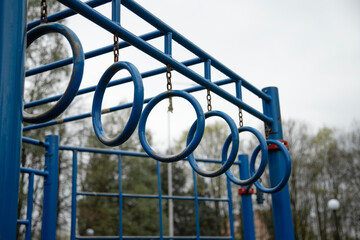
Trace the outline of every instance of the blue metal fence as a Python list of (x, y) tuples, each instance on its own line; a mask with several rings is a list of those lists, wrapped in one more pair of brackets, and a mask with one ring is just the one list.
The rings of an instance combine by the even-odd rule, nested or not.
[[(242, 185), (254, 184), (264, 192), (272, 193), (272, 202), (276, 239), (294, 239), (294, 235), (287, 182), (290, 174), (291, 164), (288, 151), (278, 140), (282, 140), (281, 122), (278, 92), (274, 86), (260, 90), (208, 54), (172, 28), (132, 0), (94, 0), (84, 3), (78, 0), (57, 0), (69, 8), (49, 16), (47, 24), (40, 24), (39, 20), (27, 24), (28, 45), (37, 38), (49, 32), (57, 32), (65, 36), (71, 44), (74, 57), (62, 60), (29, 70), (24, 73), (24, 65), (26, 0), (19, 0), (9, 5), (8, 1), (1, 1), (0, 9), (1, 42), (0, 123), (1, 142), (0, 153), (0, 239), (15, 239), (16, 230), (16, 201), (18, 195), (19, 183), (18, 179), (20, 171), (29, 176), (27, 219), (17, 221), (17, 223), (26, 225), (26, 235), (29, 240), (31, 228), (32, 196), (34, 175), (43, 176), (45, 181), (43, 215), (42, 239), (56, 239), (56, 209), (58, 177), (58, 151), (73, 151), (73, 169), (71, 231), (71, 239), (95, 239), (87, 237), (76, 236), (76, 199), (78, 195), (113, 197), (119, 197), (120, 236), (105, 239), (139, 239), (140, 237), (122, 236), (122, 198), (127, 197), (153, 198), (159, 201), (159, 216), (160, 236), (145, 237), (141, 239), (214, 239), (200, 236), (199, 211), (199, 201), (222, 201), (228, 203), (230, 225), (233, 226), (231, 186), (230, 181)], [(251, 157), (249, 168), (250, 175), (243, 172), (241, 179), (237, 179), (229, 172), (229, 167), (234, 164), (235, 154), (227, 157), (227, 150), (223, 150), (221, 161), (211, 160), (191, 160), (193, 168), (201, 175), (216, 176), (226, 172), (227, 177), (228, 199), (216, 199), (202, 198), (197, 195), (196, 174), (193, 170), (194, 197), (165, 196), (161, 195), (160, 163), (157, 161), (158, 187), (158, 195), (133, 195), (123, 193), (121, 187), (121, 177), (119, 177), (119, 193), (89, 193), (77, 192), (77, 152), (92, 152), (117, 155), (119, 160), (119, 176), (121, 176), (121, 156), (152, 157), (157, 160), (166, 162), (182, 160), (188, 157), (200, 142), (204, 131), (205, 118), (216, 115), (212, 112), (205, 114), (195, 98), (189, 94), (205, 89), (215, 94), (264, 122), (268, 140), (255, 130), (248, 127), (240, 128), (238, 132), (249, 131), (256, 135), (260, 143)], [(86, 53), (83, 52), (80, 41), (70, 29), (55, 22), (76, 14), (79, 14), (124, 41), (114, 45), (116, 49), (134, 47), (167, 66), (141, 73), (132, 64), (124, 62), (116, 63), (104, 74), (103, 88), (134, 82), (135, 86), (135, 96), (133, 102), (101, 110), (102, 93), (98, 94), (101, 85), (79, 89), (85, 60), (110, 52), (115, 48), (112, 44)], [(146, 144), (145, 133), (146, 118), (153, 106), (162, 99), (177, 96), (187, 99), (196, 110), (197, 120), (192, 128), (192, 136), (188, 138), (187, 148), (180, 155), (167, 156), (159, 156)], [(124, 141), (132, 135), (139, 121), (139, 134), (141, 142), (146, 153), (138, 153), (114, 150), (97, 149), (67, 146), (58, 146), (58, 136), (48, 136), (45, 142), (22, 137), (20, 132), (78, 120), (93, 117), (93, 125), (101, 142), (111, 146)], [(52, 102), (58, 101), (48, 112), (37, 116), (21, 113), (22, 105), (22, 97), (23, 75), (30, 76), (71, 64), (75, 65), (68, 87), (64, 94), (24, 104), (24, 109)], [(162, 199), (172, 199), (193, 200), (195, 204), (196, 222), (196, 237), (167, 237), (162, 233)], [(142, 79), (170, 71), (175, 71), (192, 80), (197, 86), (181, 90), (174, 90), (143, 100)], [(102, 139), (101, 114), (120, 110), (132, 107), (131, 121), (127, 124), (124, 136), (120, 135), (121, 139)], [(45, 150), (45, 163), (46, 171), (42, 171), (20, 168), (20, 151), (21, 141), (42, 146)], [(137, 36), (121, 26), (120, 7), (126, 8), (156, 28), (157, 30), (143, 35)], [(94, 99), (93, 112), (55, 120), (69, 105), (75, 97), (89, 92), (96, 92)], [(174, 41), (194, 54), (196, 58), (181, 62), (172, 57), (172, 45)], [(243, 87), (258, 97), (263, 101), (263, 113), (241, 100)], [(196, 161), (212, 162), (222, 164), (222, 170), (215, 173), (204, 172), (197, 166)], [(269, 167), (271, 188), (266, 190), (257, 180), (262, 174), (268, 161)], [(92, 8), (112, 2), (112, 16), (110, 20)], [(107, 85), (107, 81), (118, 69), (126, 68), (132, 76), (113, 81)], [(211, 82), (211, 67), (226, 75), (226, 79)], [(164, 52), (151, 45), (148, 40), (164, 37)], [(227, 140), (225, 149), (233, 142), (232, 147), (237, 149), (239, 138), (233, 131)], [(203, 76), (188, 67), (201, 63), (205, 65)], [(260, 150), (262, 151), (262, 163), (255, 173), (255, 159)], [(235, 97), (219, 86), (232, 85), (236, 91)], [(234, 228), (231, 226), (231, 235), (225, 238), (217, 237), (215, 239), (234, 239)], [(22, 129), (22, 120), (32, 123)], [(278, 147), (267, 151), (269, 143)], [(19, 53), (9, 60), (8, 56), (15, 52)], [(219, 113), (217, 115), (227, 119), (227, 114)], [(233, 128), (233, 119), (226, 122)], [(143, 112), (143, 104), (147, 104)]]

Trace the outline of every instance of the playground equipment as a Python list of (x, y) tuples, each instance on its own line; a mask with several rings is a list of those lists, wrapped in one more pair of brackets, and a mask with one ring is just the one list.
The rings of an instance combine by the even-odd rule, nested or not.
[[(163, 236), (161, 211), (163, 199), (180, 199), (176, 197), (162, 196), (160, 177), (158, 178), (159, 194), (152, 197), (159, 200), (160, 236), (136, 237), (138, 239), (235, 239), (233, 226), (231, 190), (228, 191), (228, 198), (217, 200), (197, 197), (195, 172), (203, 176), (215, 177), (225, 173), (228, 179), (227, 184), (230, 190), (230, 181), (241, 186), (256, 185), (261, 191), (272, 194), (272, 202), (276, 239), (294, 239), (294, 235), (287, 182), (290, 175), (291, 163), (288, 151), (282, 142), (283, 138), (277, 87), (266, 87), (261, 91), (232, 71), (132, 0), (112, 0), (112, 20), (92, 9), (111, 0), (94, 0), (84, 3), (78, 0), (58, 0), (70, 9), (65, 10), (25, 25), (26, 1), (1, 1), (0, 10), (1, 44), (0, 127), (1, 131), (0, 166), (0, 239), (15, 239), (17, 223), (26, 225), (26, 240), (31, 238), (32, 189), (34, 174), (45, 177), (42, 235), (42, 239), (54, 239), (56, 230), (56, 211), (58, 175), (57, 170), (58, 151), (73, 151), (72, 212), (71, 239), (97, 239), (96, 237), (88, 238), (76, 236), (76, 195), (92, 195), (77, 191), (77, 152), (92, 152), (117, 155), (119, 160), (119, 175), (121, 175), (121, 156), (150, 157), (157, 160), (157, 168), (159, 176), (159, 161), (170, 162), (187, 159), (194, 170), (194, 196), (189, 199), (195, 201), (196, 223), (197, 233), (195, 237), (177, 237)], [(73, 63), (74, 67), (68, 86), (64, 94), (25, 104), (25, 108), (58, 101), (50, 110), (38, 115), (29, 115), (23, 111), (22, 89), (24, 78), (24, 48), (41, 36), (51, 32), (56, 32), (64, 35), (71, 45), (73, 57), (26, 71), (28, 76)], [(185, 149), (177, 154), (164, 156), (157, 153), (151, 148), (146, 139), (145, 132), (147, 117), (156, 104), (165, 99), (179, 96), (188, 101), (195, 110), (197, 118), (190, 129)], [(85, 60), (114, 50), (111, 46), (84, 53), (80, 41), (68, 27), (55, 22), (78, 13), (113, 34), (115, 38), (114, 63), (104, 73), (97, 86), (80, 89)], [(47, 136), (44, 142), (38, 139), (21, 138), (22, 132), (86, 118), (92, 117), (93, 127), (98, 138), (104, 145), (115, 146), (122, 144), (133, 134), (137, 126), (140, 140), (145, 153), (138, 153), (115, 150), (95, 149), (70, 146), (59, 146), (57, 136)], [(130, 118), (122, 132), (111, 139), (104, 132), (101, 121), (102, 98), (107, 87), (122, 84), (131, 81), (134, 85), (134, 102), (105, 110), (111, 112), (132, 107)], [(193, 152), (199, 144), (204, 133), (205, 119), (214, 116), (223, 118), (231, 129), (231, 134), (224, 144), (219, 169), (210, 172), (200, 168), (197, 162), (206, 160), (196, 159)], [(231, 229), (231, 237), (200, 237), (198, 207), (198, 201), (223, 201), (228, 203)], [(208, 104), (208, 112), (204, 113), (196, 98), (190, 94), (205, 89), (217, 95), (238, 107), (241, 115), (243, 110), (263, 121), (266, 128), (266, 139), (254, 128), (242, 126), (242, 119), (239, 130), (227, 113), (212, 110), (212, 106)], [(119, 50), (128, 46), (133, 46), (165, 65), (165, 67), (141, 73), (137, 69), (135, 65), (125, 61), (118, 62)], [(240, 156), (241, 179), (236, 178), (229, 169), (236, 161), (239, 143), (239, 134), (246, 131), (253, 133), (259, 141), (259, 145), (251, 156), (249, 171), (246, 157)], [(21, 142), (40, 146), (44, 148), (46, 158), (44, 171), (24, 168), (20, 168), (20, 156)], [(156, 28), (158, 30), (139, 37), (120, 26), (120, 6), (125, 7)], [(91, 113), (55, 120), (70, 104), (75, 97), (95, 90)], [(168, 79), (168, 90), (150, 99), (144, 99), (143, 78), (166, 72)], [(27, 220), (17, 220), (17, 203), (20, 172), (29, 174)], [(253, 239), (251, 198), (245, 195), (242, 202), (245, 239)], [(175, 71), (194, 81), (198, 86), (181, 90), (172, 90), (171, 79), (171, 71)], [(172, 57), (172, 44), (174, 40), (198, 57), (181, 63)], [(263, 100), (263, 113), (242, 101), (242, 88), (245, 88)], [(262, 187), (258, 181), (265, 169), (269, 163), (270, 180), (271, 188)], [(166, 51), (162, 52), (146, 41), (164, 36)], [(212, 83), (210, 76), (210, 68), (215, 68), (229, 78)], [(128, 70), (131, 76), (109, 83), (112, 76), (122, 69)], [(122, 193), (120, 181), (119, 193), (114, 195), (119, 198), (119, 216), (122, 216), (122, 197), (140, 197)], [(192, 70), (188, 66), (204, 63), (205, 68), (204, 77)], [(223, 85), (234, 85), (236, 92), (236, 97), (219, 87)], [(120, 236), (105, 239), (135, 239), (130, 236), (122, 236), (122, 219), (119, 224)], [(255, 171), (255, 160), (260, 151), (262, 152), (260, 166)], [(22, 128), (22, 121), (34, 124)], [(125, 42), (117, 42), (119, 37)], [(227, 154), (231, 142), (231, 152)], [(143, 110), (143, 103), (147, 104)]]

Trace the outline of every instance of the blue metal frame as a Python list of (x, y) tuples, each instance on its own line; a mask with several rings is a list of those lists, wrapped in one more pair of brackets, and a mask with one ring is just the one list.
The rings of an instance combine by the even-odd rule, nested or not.
[[(162, 195), (161, 184), (160, 162), (158, 160), (156, 165), (157, 175), (158, 194), (154, 195), (136, 194), (127, 194), (122, 192), (121, 167), (121, 160), (122, 156), (144, 157), (149, 158), (149, 155), (141, 153), (126, 151), (77, 147), (63, 146), (59, 146), (59, 150), (64, 151), (73, 151), (73, 165), (72, 188), (72, 198), (71, 221), (71, 233), (70, 240), (81, 239), (102, 239), (105, 237), (99, 237), (95, 236), (89, 237), (76, 235), (76, 227), (77, 219), (76, 215), (77, 203), (76, 196), (117, 197), (119, 200), (119, 236), (107, 236), (106, 239), (230, 239), (234, 240), (235, 236), (234, 221), (232, 213), (232, 202), (231, 185), (228, 180), (227, 183), (228, 198), (207, 198), (198, 196), (197, 187), (197, 177), (195, 171), (192, 171), (193, 179), (194, 196), (166, 196)], [(119, 193), (87, 192), (77, 192), (77, 178), (78, 152), (96, 153), (118, 155)], [(158, 199), (159, 215), (159, 236), (140, 237), (136, 236), (123, 236), (122, 216), (124, 209), (122, 208), (123, 202), (123, 198), (135, 198)], [(164, 236), (163, 232), (162, 203), (163, 198), (164, 199), (190, 200), (194, 201), (196, 228), (196, 237), (188, 236), (190, 237), (176, 237)], [(230, 236), (226, 237), (204, 237), (200, 236), (200, 224), (199, 201), (209, 201), (228, 202), (229, 214)], [(198, 161), (218, 164), (222, 164), (221, 160), (201, 159), (195, 159)]]
[[(21, 136), (22, 109), (23, 103), (22, 99), (24, 67), (26, 1), (1, 1), (0, 8), (0, 75), (0, 141), (2, 145), (0, 149), (0, 212), (6, 214), (0, 214), (0, 239), (15, 239), (16, 223), (26, 225), (26, 240), (31, 236), (31, 223), (33, 184), (34, 174), (45, 178), (42, 239), (56, 239), (56, 214), (58, 175), (58, 150), (73, 151), (73, 177), (72, 194), (71, 239), (95, 239), (76, 236), (76, 195), (115, 197), (119, 197), (119, 230), (120, 236), (106, 239), (134, 239), (134, 237), (122, 236), (122, 197), (159, 199), (159, 213), (160, 237), (144, 237), (140, 239), (214, 239), (200, 236), (199, 201), (219, 201), (228, 202), (229, 210), (229, 223), (233, 226), (231, 187), (230, 181), (240, 184), (255, 183), (262, 173), (267, 160), (266, 144), (261, 134), (256, 134), (260, 142), (263, 159), (259, 169), (256, 174), (253, 166), (260, 147), (252, 154), (250, 166), (250, 176), (247, 160), (242, 159), (241, 172), (241, 180), (228, 177), (231, 173), (227, 172), (228, 199), (203, 198), (198, 196), (195, 171), (193, 171), (194, 189), (194, 196), (162, 196), (161, 191), (160, 165), (157, 161), (158, 187), (158, 195), (127, 194), (122, 192), (121, 177), (121, 156), (152, 157), (158, 160), (182, 160), (191, 153), (201, 139), (205, 122), (201, 107), (198, 111), (200, 116), (195, 136), (189, 144), (193, 148), (180, 156), (160, 157), (153, 153), (149, 146), (144, 147), (148, 154), (123, 151), (65, 146), (58, 146), (58, 136), (50, 136), (43, 142)], [(146, 99), (135, 98), (133, 102), (102, 110), (100, 105), (97, 110), (99, 119), (101, 113), (116, 111), (134, 106), (135, 102), (148, 103), (147, 108), (155, 105), (160, 96), (170, 97), (175, 93), (179, 96), (191, 96), (190, 93), (207, 89), (252, 115), (261, 120), (271, 129), (269, 142), (278, 145), (277, 139), (282, 139), (282, 133), (278, 94), (277, 89), (272, 87), (266, 88), (261, 91), (204, 51), (132, 0), (92, 0), (85, 3), (78, 0), (58, 0), (70, 8), (48, 16), (48, 22), (54, 22), (77, 14), (81, 15), (125, 41), (118, 43), (118, 49), (133, 46), (174, 70), (187, 77), (200, 85), (181, 91), (177, 90)], [(119, 193), (91, 193), (77, 192), (77, 160), (78, 152), (84, 151), (118, 155)], [(281, 151), (269, 151), (270, 184), (277, 192), (277, 185), (284, 188), (272, 195), (275, 231), (277, 239), (294, 239), (288, 185), (284, 186), (290, 173), (290, 161), (287, 150), (279, 144)], [(196, 237), (171, 237), (163, 236), (162, 199), (172, 199), (193, 200), (195, 204)], [(45, 171), (21, 168), (21, 172), (29, 174), (27, 219), (16, 221), (19, 182), (21, 138), (24, 142), (44, 147), (46, 151)], [(156, 31), (138, 36), (121, 27), (121, 6), (125, 7), (156, 28)], [(48, 121), (46, 122), (27, 126), (22, 131), (26, 131), (91, 117), (91, 112), (52, 121), (56, 114), (37, 122)], [(198, 57), (181, 63), (172, 57), (172, 48), (173, 40)], [(68, 58), (26, 71), (25, 75), (30, 76), (73, 63), (73, 58)], [(263, 113), (245, 103), (242, 99), (242, 86), (263, 100)], [(82, 54), (80, 62), (113, 51), (113, 44)], [(197, 159), (195, 161), (222, 164), (221, 169), (227, 169), (231, 164), (225, 161), (231, 138), (225, 143), (222, 155), (223, 161), (208, 159)], [(97, 12), (93, 8), (112, 1), (112, 15), (111, 20)], [(96, 91), (96, 86), (78, 90), (78, 85), (71, 85), (68, 89), (72, 89), (72, 96), (66, 100), (68, 104), (75, 96)], [(25, 109), (63, 99), (63, 94), (25, 104)], [(37, 20), (27, 25), (31, 41), (31, 34), (37, 30), (59, 24), (53, 23), (36, 27), (41, 23)], [(139, 128), (140, 137), (145, 138), (145, 127), (146, 117), (151, 109), (141, 113), (142, 104), (137, 116), (145, 119)], [(163, 67), (136, 75), (140, 78), (145, 78), (166, 72), (167, 68)], [(221, 72), (228, 78), (217, 82), (211, 82), (211, 71), (212, 67)], [(147, 41), (164, 36), (164, 52), (151, 45)], [(103, 89), (132, 81), (132, 76), (103, 84)], [(204, 77), (193, 71), (189, 66), (204, 62)], [(236, 97), (219, 87), (226, 84), (235, 84)], [(245, 218), (250, 219), (251, 207), (244, 207)], [(231, 237), (215, 237), (219, 239), (235, 239), (234, 229), (231, 227)], [(245, 205), (250, 206), (251, 198), (243, 199)], [(252, 128), (245, 127), (238, 130), (254, 132)], [(99, 123), (94, 123), (94, 127), (99, 127)], [(57, 112), (65, 111), (66, 106)], [(235, 135), (232, 140), (239, 141)], [(253, 239), (251, 233), (247, 239)], [(252, 179), (245, 182), (244, 178)], [(132, 123), (133, 130), (136, 124)]]
[(25, 50), (26, 18), (26, 0), (12, 1), (1, 0), (0, 3), (0, 144), (1, 142), (0, 152), (0, 239), (16, 239), (17, 215), (17, 208), (19, 185), (20, 164), (22, 121), (22, 108), (23, 104), (22, 95), (23, 91)]
[[(291, 208), (288, 184), (286, 184), (282, 190), (276, 193), (272, 194), (272, 205), (276, 239), (287, 240), (295, 239), (294, 229)], [(263, 101), (263, 109), (265, 114), (276, 120), (266, 126), (271, 129), (269, 136), (269, 139), (283, 139), (282, 127), (280, 109), (278, 89), (274, 87), (263, 88), (264, 93), (269, 94), (273, 101)], [(281, 151), (269, 151), (269, 170), (271, 187), (275, 186), (280, 182), (282, 177), (286, 171), (286, 166), (284, 156)]]

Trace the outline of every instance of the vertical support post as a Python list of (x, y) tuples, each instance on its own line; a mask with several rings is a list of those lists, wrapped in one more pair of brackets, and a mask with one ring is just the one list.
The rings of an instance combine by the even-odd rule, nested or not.
[(71, 240), (75, 240), (76, 238), (76, 206), (77, 200), (76, 202), (77, 192), (77, 154), (78, 154), (77, 150), (74, 150), (73, 153), (73, 157), (72, 176), (72, 197), (71, 202), (72, 200), (71, 207), (71, 227), (70, 238)]
[(58, 162), (59, 148), (59, 141), (58, 136), (55, 135), (45, 136), (45, 141), (48, 145), (45, 150), (45, 170), (49, 173), (44, 179), (44, 188), (43, 209), (42, 224), (41, 239), (56, 239), (57, 212), (58, 185), (58, 174), (59, 166)]
[[(294, 235), (294, 231), (291, 208), (290, 201), (290, 197), (288, 185), (287, 183), (284, 188), (280, 191), (276, 193), (272, 194), (273, 220), (274, 218), (275, 235), (276, 239), (281, 240), (288, 240), (295, 239)], [(271, 130), (269, 134), (269, 139), (283, 139), (280, 109), (278, 90), (276, 87), (268, 87), (261, 90), (270, 96), (271, 96), (271, 101), (263, 101), (263, 110), (265, 115), (274, 119), (273, 123), (267, 125)], [(285, 171), (285, 166), (282, 153), (279, 151), (269, 151), (269, 167), (270, 183), (271, 187), (275, 186), (281, 179)]]
[[(255, 228), (254, 221), (253, 206), (252, 201), (251, 194), (242, 194), (241, 197), (241, 201), (242, 223), (244, 236), (244, 240), (255, 240)], [(240, 179), (243, 180), (247, 179), (250, 177), (249, 170), (249, 164), (248, 155), (239, 155), (238, 158), (239, 158), (240, 166), (239, 165), (240, 171)]]
[(28, 224), (26, 225), (25, 238), (27, 240), (31, 240), (31, 233), (32, 221), (33, 203), (33, 197), (34, 179), (34, 173), (29, 173), (28, 191), (27, 196), (27, 215), (26, 220), (27, 218)]
[(22, 100), (24, 76), (25, 39), (26, 27), (25, 23), (26, 17), (26, 0), (12, 1), (1, 0), (0, 3), (0, 144), (0, 222), (0, 239), (16, 239), (17, 219), (17, 209), (19, 186), (21, 147), (22, 118), (23, 100)]
[(112, 21), (119, 25), (120, 25), (120, 20), (121, 12), (120, 14), (121, 4), (121, 0), (112, 0)]
[(197, 240), (200, 240), (200, 228), (199, 211), (199, 203), (198, 196), (197, 185), (197, 181), (196, 174), (194, 170), (192, 170), (193, 178), (194, 189), (195, 207), (195, 211), (196, 229), (196, 234)]
[(159, 230), (160, 240), (164, 239), (163, 238), (163, 231), (162, 210), (162, 193), (161, 180), (161, 176), (160, 165), (159, 161), (156, 161), (157, 165), (157, 169), (158, 183), (158, 189), (159, 207)]
[(123, 199), (122, 182), (122, 161), (120, 153), (118, 156), (118, 175), (119, 193), (119, 197), (118, 201), (119, 205), (119, 239), (122, 240), (123, 238)]
[(232, 195), (231, 187), (231, 183), (229, 179), (230, 178), (226, 178), (227, 183), (228, 199), (228, 204), (229, 220), (230, 232), (232, 240), (235, 240), (234, 221), (233, 212)]

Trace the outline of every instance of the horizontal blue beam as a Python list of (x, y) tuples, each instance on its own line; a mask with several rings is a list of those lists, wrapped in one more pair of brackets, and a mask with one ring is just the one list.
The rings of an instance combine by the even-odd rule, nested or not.
[[(145, 153), (119, 150), (95, 148), (77, 147), (73, 146), (59, 146), (59, 150), (71, 151), (86, 152), (92, 153), (111, 154), (120, 155), (124, 156), (143, 157), (150, 158), (150, 156)], [(204, 159), (196, 158), (196, 161), (200, 162), (213, 163), (217, 164), (221, 164), (223, 163), (219, 160), (215, 159)], [(235, 162), (232, 164), (238, 165), (239, 163), (240, 162)], [(183, 159), (186, 160), (188, 159)]]
[(159, 30), (167, 33), (171, 32), (174, 40), (187, 49), (199, 57), (205, 60), (211, 60), (211, 65), (230, 78), (236, 81), (241, 80), (244, 87), (254, 94), (267, 101), (271, 101), (271, 97), (255, 87), (237, 74), (228, 68), (220, 62), (210, 55), (201, 49), (178, 32), (165, 23), (133, 0), (123, 0), (122, 4), (131, 11), (140, 17)]
[[(82, 114), (69, 117), (62, 119), (53, 120), (51, 121), (39, 124), (30, 125), (23, 128), (23, 131), (27, 131), (41, 128), (65, 123), (83, 119), (91, 117), (91, 113), (90, 112), (88, 113)], [(132, 107), (133, 103), (127, 103), (125, 104), (120, 105), (110, 108), (101, 110), (103, 114), (113, 112)], [(195, 86), (197, 87), (193, 87), (186, 89), (182, 90), (188, 92), (193, 92), (205, 89), (204, 87), (200, 86)], [(225, 79), (227, 80), (223, 80), (215, 82), (214, 83), (214, 84), (218, 84), (219, 86), (230, 83), (233, 80)], [(144, 100), (144, 103), (148, 103), (152, 98), (148, 98)]]
[(39, 140), (34, 139), (26, 137), (22, 137), (22, 142), (31, 144), (41, 146), (47, 147), (48, 145), (48, 144), (43, 142)]
[[(78, 0), (58, 0), (62, 3), (95, 23), (106, 30), (114, 34), (118, 34), (120, 38), (129, 43), (140, 50), (156, 59), (166, 65), (169, 65), (178, 72), (199, 84), (209, 89), (216, 94), (242, 109), (252, 115), (268, 123), (272, 123), (273, 119), (263, 114), (242, 101), (206, 79), (200, 75), (169, 56), (135, 35), (129, 31), (114, 23), (109, 19), (85, 4)], [(237, 81), (234, 75), (229, 77)], [(270, 101), (269, 97), (267, 97), (267, 101)], [(124, 1), (129, 4), (130, 1)], [(135, 3), (131, 1), (131, 5)], [(215, 59), (211, 59), (212, 61), (216, 61)]]
[[(72, 16), (76, 14), (76, 12), (70, 9), (65, 9), (67, 10), (64, 10), (48, 16), (47, 18), (47, 22), (55, 22), (66, 18)], [(111, 1), (112, 0), (93, 0), (85, 2), (85, 4), (89, 5), (89, 6), (94, 8), (102, 5), (107, 3)], [(27, 27), (27, 31), (28, 31), (37, 26), (40, 25), (40, 20), (36, 20), (29, 23), (28, 23)]]
[[(69, 58), (65, 59), (50, 63), (33, 69), (27, 70), (25, 76), (27, 77), (47, 71), (57, 68), (65, 66), (73, 63), (73, 58)], [(113, 51), (114, 46), (113, 44), (94, 50), (90, 51), (84, 54), (85, 55), (85, 59), (88, 59), (102, 55), (110, 52)], [(142, 39), (145, 41), (151, 40), (164, 35), (159, 31), (154, 31), (140, 36), (138, 37)], [(120, 50), (121, 49), (131, 46), (131, 45), (126, 42), (120, 42), (118, 45)]]
[[(36, 106), (40, 105), (59, 100), (63, 95), (59, 95), (48, 98), (46, 98), (35, 101), (25, 104), (24, 108), (27, 108)], [(160, 68), (141, 73), (141, 75), (143, 79), (167, 72), (166, 71), (166, 67), (161, 67), (163, 68)], [(126, 83), (132, 81), (132, 77), (128, 77), (120, 79), (111, 81), (107, 86), (107, 87), (111, 87)], [(92, 86), (86, 88), (80, 89), (77, 93), (77, 95), (80, 95), (88, 93), (95, 91), (96, 87), (97, 86)], [(183, 62), (183, 64), (187, 66), (191, 66), (202, 62), (202, 60), (198, 58), (194, 58), (196, 59), (191, 59)]]
[[(118, 197), (121, 195), (118, 193), (113, 193), (93, 192), (77, 192), (77, 195), (82, 196), (87, 196), (106, 197)], [(139, 194), (122, 194), (122, 197), (127, 198), (141, 198), (154, 199), (158, 199), (159, 195)], [(189, 196), (163, 196), (162, 194), (161, 198), (164, 199), (184, 200), (195, 200), (195, 197)], [(228, 202), (229, 200), (228, 199), (218, 198), (214, 198), (198, 197), (198, 200), (207, 201), (224, 202)]]
[(46, 171), (42, 171), (34, 169), (27, 168), (23, 167), (20, 167), (20, 172), (25, 173), (34, 173), (36, 175), (43, 176), (45, 176), (43, 177), (48, 176), (48, 172)]
[(28, 225), (29, 224), (29, 220), (17, 220), (17, 224), (24, 225)]
[[(168, 239), (187, 240), (192, 239), (209, 240), (213, 240), (232, 239), (232, 237), (214, 236), (206, 236), (202, 237), (190, 236), (162, 236), (161, 239)], [(111, 239), (118, 240), (120, 236), (76, 236), (76, 239), (88, 240), (99, 239)], [(142, 240), (149, 239), (160, 239), (160, 238), (159, 236), (122, 236), (122, 239), (138, 239), (136, 240), (144, 239)]]

